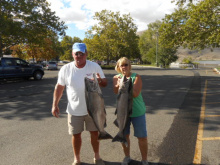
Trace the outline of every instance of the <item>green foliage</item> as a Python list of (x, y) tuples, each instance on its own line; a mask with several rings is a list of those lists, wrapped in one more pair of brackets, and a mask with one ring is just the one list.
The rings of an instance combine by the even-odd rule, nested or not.
[(163, 42), (163, 44), (160, 44), (159, 42), (160, 34), (161, 36), (163, 32), (161, 30), (161, 33), (158, 32), (161, 26), (162, 22), (158, 20), (148, 25), (148, 30), (145, 31), (140, 37), (139, 44), (139, 48), (141, 53), (142, 59), (145, 63), (148, 63), (155, 64), (156, 62), (165, 67), (169, 66), (169, 64), (177, 60), (177, 56), (175, 55), (178, 48), (170, 46), (169, 42)]
[(150, 54), (155, 54), (157, 53), (153, 52), (155, 47), (155, 50), (156, 51), (155, 45), (156, 47), (156, 41), (157, 40), (153, 39), (153, 36), (149, 29), (147, 30), (140, 36), (139, 43), (139, 47), (142, 59), (145, 62), (150, 62), (152, 63), (156, 61), (152, 59), (154, 58), (152, 58), (151, 59)]
[(114, 13), (114, 12), (109, 11), (105, 10), (100, 11), (102, 12), (96, 12), (94, 17), (94, 21), (95, 20), (99, 21), (97, 22), (99, 23), (91, 27), (91, 29), (87, 32), (86, 36), (87, 38), (83, 41), (87, 44), (89, 52), (89, 58), (97, 59), (102, 60), (106, 60), (108, 64), (110, 60), (116, 60), (121, 57), (125, 56), (129, 58), (135, 58), (140, 57), (140, 55), (138, 47), (138, 37), (137, 34), (136, 36), (137, 28), (129, 14), (127, 15), (123, 15), (121, 16), (119, 12)]
[(115, 68), (115, 66), (113, 65), (101, 65), (101, 68), (104, 69), (114, 70)]
[(182, 62), (182, 63), (187, 64), (192, 64), (193, 62), (192, 57), (187, 57), (183, 59)]
[(70, 36), (65, 36), (62, 40), (61, 42), (61, 46), (63, 50), (63, 55), (59, 58), (62, 60), (67, 60), (71, 61), (73, 60), (72, 53), (72, 45), (77, 42), (80, 42), (81, 44), (82, 40), (80, 38), (76, 37), (71, 38)]
[(205, 48), (209, 48), (220, 47), (220, 8), (220, 0), (202, 0), (194, 4), (192, 3), (188, 3), (187, 6), (182, 6), (172, 14), (166, 16), (162, 25), (160, 29), (161, 35), (160, 39), (161, 45), (163, 42), (168, 43), (169, 41), (169, 45), (174, 47), (179, 46), (183, 46), (184, 48), (195, 49), (199, 49), (201, 50)]
[(46, 38), (42, 41), (42, 45), (30, 44), (21, 44), (15, 45), (11, 47), (13, 57), (14, 56), (16, 56), (27, 60), (31, 58), (31, 59), (35, 59), (37, 61), (48, 60), (52, 59), (56, 59), (58, 60), (60, 55), (62, 54), (62, 50), (59, 42), (57, 36), (50, 37)]
[(175, 62), (178, 58), (176, 55), (177, 49), (173, 48), (160, 48), (159, 51), (159, 57), (158, 61), (161, 66), (162, 64), (162, 67), (167, 68), (169, 67), (170, 63)]
[(171, 1), (172, 3), (176, 2), (176, 5), (180, 6), (184, 6), (182, 5), (186, 4), (190, 3), (195, 2), (200, 0), (173, 0)]
[(2, 56), (2, 50), (17, 44), (21, 44), (23, 43), (38, 46), (43, 44), (45, 38), (50, 37), (55, 35), (53, 34), (60, 35), (65, 35), (65, 29), (67, 28), (62, 21), (59, 21), (59, 19), (55, 14), (55, 13), (50, 10), (48, 2), (45, 0), (19, 0), (13, 1), (15, 0), (1, 0), (0, 21), (0, 56)]

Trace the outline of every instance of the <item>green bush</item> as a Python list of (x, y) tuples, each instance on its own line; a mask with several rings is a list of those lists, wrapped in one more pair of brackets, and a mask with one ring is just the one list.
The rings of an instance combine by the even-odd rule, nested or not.
[(104, 69), (110, 69), (114, 70), (115, 68), (115, 66), (113, 65), (101, 65), (101, 68)]
[(182, 63), (187, 64), (192, 64), (193, 62), (193, 61), (191, 57), (187, 57), (183, 59), (182, 62)]

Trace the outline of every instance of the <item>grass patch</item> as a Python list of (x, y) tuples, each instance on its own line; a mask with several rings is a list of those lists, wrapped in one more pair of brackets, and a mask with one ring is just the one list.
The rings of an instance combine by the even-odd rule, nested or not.
[[(152, 67), (156, 67), (156, 65), (152, 64), (136, 64), (137, 66), (141, 66)], [(133, 64), (132, 63), (132, 65), (133, 65)]]

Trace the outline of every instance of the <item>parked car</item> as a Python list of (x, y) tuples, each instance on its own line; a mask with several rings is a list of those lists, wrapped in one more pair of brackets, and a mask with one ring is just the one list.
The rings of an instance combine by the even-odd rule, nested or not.
[(58, 66), (56, 62), (53, 62), (51, 61), (47, 63), (46, 68), (48, 70), (57, 70), (58, 68)]
[(2, 57), (4, 58), (0, 58), (0, 79), (15, 78), (22, 78), (29, 79), (30, 77), (34, 77), (35, 80), (41, 80), (44, 74), (44, 72), (43, 67), (38, 65), (32, 64), (30, 64), (24, 60), (23, 60), (19, 58), (15, 58), (11, 57), (10, 58)]
[(95, 62), (100, 65), (102, 65), (102, 61), (98, 60)]

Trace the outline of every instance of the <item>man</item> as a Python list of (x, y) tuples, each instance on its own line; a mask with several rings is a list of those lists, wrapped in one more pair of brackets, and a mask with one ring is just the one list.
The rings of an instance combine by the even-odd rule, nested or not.
[(68, 124), (69, 132), (72, 136), (72, 143), (74, 155), (74, 161), (72, 165), (80, 165), (80, 151), (82, 142), (81, 138), (81, 134), (84, 130), (84, 122), (85, 124), (86, 130), (90, 132), (91, 138), (91, 143), (94, 153), (94, 163), (98, 165), (105, 165), (101, 158), (99, 154), (99, 150), (98, 131), (91, 117), (88, 115), (87, 110), (85, 98), (85, 94), (84, 89), (85, 89), (84, 78), (87, 77), (92, 79), (93, 73), (97, 73), (97, 78), (100, 86), (103, 87), (107, 86), (107, 81), (103, 72), (100, 66), (96, 63), (87, 60), (88, 53), (86, 47), (85, 43), (75, 43), (73, 46), (72, 53), (74, 61), (70, 63), (63, 66), (60, 70), (58, 75), (58, 79), (57, 83), (55, 87), (53, 99), (52, 112), (53, 116), (58, 118), (60, 110), (59, 109), (58, 104), (62, 96), (65, 86), (67, 94), (68, 102), (66, 111), (68, 114)]

